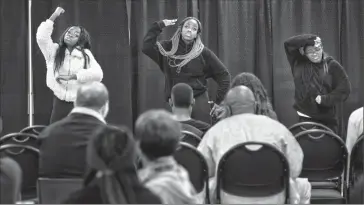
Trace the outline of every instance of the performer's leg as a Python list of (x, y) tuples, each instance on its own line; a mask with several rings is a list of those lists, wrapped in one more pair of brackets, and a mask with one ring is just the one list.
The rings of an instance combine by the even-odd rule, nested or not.
[(195, 104), (193, 107), (191, 118), (198, 120), (211, 124), (211, 118), (210, 113), (211, 109), (209, 104), (208, 102), (209, 100), (208, 93), (206, 92), (201, 95), (195, 98)]
[(50, 120), (50, 124), (51, 124), (62, 119), (68, 115), (73, 108), (74, 106), (73, 102), (68, 102), (61, 100), (55, 96), (54, 97), (53, 102), (53, 106)]

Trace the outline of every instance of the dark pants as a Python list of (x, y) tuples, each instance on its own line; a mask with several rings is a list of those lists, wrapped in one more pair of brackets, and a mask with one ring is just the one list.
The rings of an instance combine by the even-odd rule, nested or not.
[[(206, 92), (201, 95), (195, 98), (195, 103), (192, 110), (191, 118), (205, 122), (209, 124), (213, 123), (212, 122), (212, 119), (210, 115), (211, 108), (209, 103), (208, 102), (209, 100), (208, 93)], [(167, 110), (171, 112), (171, 108), (168, 102), (167, 105)]]
[(314, 122), (322, 124), (328, 127), (333, 130), (334, 133), (339, 135), (340, 136), (338, 132), (338, 121), (337, 119), (327, 120), (328, 121), (313, 119), (314, 118), (310, 118), (299, 116), (299, 122)]
[(73, 102), (68, 102), (61, 100), (55, 96), (54, 95), (53, 103), (53, 107), (50, 120), (50, 124), (51, 124), (62, 119), (67, 116), (74, 107), (74, 106)]

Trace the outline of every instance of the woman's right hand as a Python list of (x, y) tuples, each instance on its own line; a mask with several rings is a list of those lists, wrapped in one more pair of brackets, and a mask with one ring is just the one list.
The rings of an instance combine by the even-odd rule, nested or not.
[(55, 11), (54, 10), (54, 14), (57, 16), (61, 16), (60, 15), (65, 12), (65, 10), (61, 7), (57, 7)]
[(177, 20), (177, 19), (170, 20), (168, 19), (164, 19), (163, 22), (167, 28), (167, 26), (175, 25), (175, 24)]

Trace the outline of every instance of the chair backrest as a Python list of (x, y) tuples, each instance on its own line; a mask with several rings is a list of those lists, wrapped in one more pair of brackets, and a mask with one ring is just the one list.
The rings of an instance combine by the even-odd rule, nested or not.
[(174, 156), (175, 160), (187, 170), (189, 174), (190, 180), (193, 185), (198, 193), (200, 193), (206, 186), (206, 197), (208, 197), (208, 176), (209, 178), (207, 162), (204, 157), (196, 148), (189, 144), (181, 142), (179, 149), (175, 152)]
[[(287, 203), (289, 196), (289, 167), (288, 162), (283, 153), (274, 146), (267, 143), (257, 142), (246, 142), (237, 145), (228, 150), (223, 156), (218, 164), (217, 175), (217, 181), (216, 194), (218, 203), (222, 203), (220, 195), (222, 191), (229, 194), (242, 197), (261, 197), (270, 196), (285, 191)], [(258, 148), (253, 150), (251, 146)]]
[(321, 181), (335, 178), (339, 177), (340, 178), (343, 173), (346, 173), (346, 167), (347, 163), (348, 153), (346, 146), (342, 139), (339, 136), (332, 132), (323, 130), (314, 129), (301, 132), (295, 136), (302, 149), (304, 154), (304, 158), (300, 177), (307, 178), (311, 181)]
[(44, 125), (31, 125), (33, 126), (26, 127), (21, 130), (20, 133), (27, 133), (31, 134), (40, 135), (38, 134), (44, 130), (42, 129), (44, 129), (48, 126)]
[(37, 191), (40, 205), (41, 204), (58, 204), (63, 200), (64, 200), (72, 193), (82, 188), (83, 184), (83, 179), (73, 178), (72, 179), (68, 178), (39, 178), (37, 182)]
[(3, 154), (8, 157), (11, 158), (18, 163), (22, 170), (22, 191), (26, 191), (30, 190), (35, 189), (36, 185), (36, 181), (38, 177), (38, 170), (39, 154), (39, 150), (36, 148), (32, 146), (19, 144), (5, 144), (0, 146), (0, 152), (2, 156)]
[(305, 131), (313, 129), (317, 129), (324, 130), (328, 131), (333, 132), (333, 130), (326, 126), (322, 124), (314, 122), (309, 122), (309, 121), (307, 122), (300, 122), (293, 125), (289, 128), (289, 129), (293, 135), (295, 135), (303, 131)]
[(357, 140), (355, 143), (351, 152), (350, 159), (349, 175), (349, 179), (350, 185), (354, 185), (354, 183), (361, 174), (363, 174), (364, 158), (364, 134), (362, 134)]
[(181, 141), (189, 144), (195, 147), (197, 147), (199, 144), (201, 140), (201, 138), (195, 134), (191, 132), (184, 130), (182, 132), (182, 137)]
[(191, 132), (195, 134), (199, 137), (202, 138), (204, 133), (202, 131), (195, 127), (191, 125), (183, 123), (181, 123), (181, 126), (183, 131), (187, 131)]
[(38, 143), (38, 138), (36, 135), (28, 133), (10, 133), (6, 135), (5, 135), (0, 138), (0, 145), (9, 144), (18, 144), (32, 146), (36, 148), (38, 148), (39, 144)]

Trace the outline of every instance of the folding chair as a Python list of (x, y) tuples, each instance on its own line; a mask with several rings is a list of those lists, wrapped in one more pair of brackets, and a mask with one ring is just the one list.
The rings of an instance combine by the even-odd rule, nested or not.
[(26, 127), (19, 132), (22, 133), (27, 133), (37, 135), (39, 135), (40, 132), (48, 126), (44, 125), (32, 125), (34, 126), (30, 126)]
[(293, 135), (297, 135), (299, 133), (303, 131), (305, 131), (313, 129), (317, 129), (324, 130), (328, 131), (333, 132), (330, 128), (320, 123), (313, 122), (309, 122), (309, 121), (307, 122), (300, 122), (295, 124), (290, 127), (289, 128)]
[[(285, 202), (281, 203), (288, 203), (289, 199), (289, 166), (286, 158), (282, 152), (272, 145), (260, 142), (245, 142), (237, 145), (228, 150), (223, 156), (218, 164), (217, 175), (217, 182), (216, 193), (217, 203), (225, 203), (221, 196), (221, 191), (235, 196), (246, 197), (265, 197), (274, 195), (284, 191), (285, 193)], [(260, 148), (253, 150), (248, 147), (252, 146)]]
[(311, 203), (346, 203), (346, 172), (348, 152), (345, 144), (341, 138), (333, 132), (317, 129), (313, 129), (301, 132), (295, 136), (302, 149), (304, 154), (304, 158), (300, 177), (304, 178), (308, 178), (312, 185)]
[(0, 152), (13, 159), (18, 163), (22, 170), (22, 200), (27, 200), (36, 198), (36, 181), (38, 177), (38, 172), (39, 150), (36, 148), (28, 145), (16, 144), (6, 144), (0, 146)]
[(181, 141), (189, 144), (195, 147), (197, 147), (199, 144), (201, 140), (201, 138), (195, 134), (191, 132), (184, 130), (182, 132), (182, 137)]
[(191, 183), (192, 183), (198, 193), (201, 193), (205, 188), (205, 194), (206, 202), (209, 203), (209, 181), (208, 166), (206, 161), (204, 157), (196, 148), (189, 144), (181, 142), (181, 145), (174, 155), (174, 157), (179, 164), (181, 165), (188, 171)]

